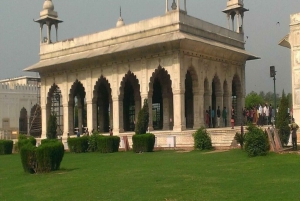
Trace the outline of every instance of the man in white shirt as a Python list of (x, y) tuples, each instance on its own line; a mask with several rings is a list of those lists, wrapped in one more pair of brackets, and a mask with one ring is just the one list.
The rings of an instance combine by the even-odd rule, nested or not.
[(269, 108), (267, 104), (266, 103), (263, 110), (266, 124), (267, 126), (269, 122)]

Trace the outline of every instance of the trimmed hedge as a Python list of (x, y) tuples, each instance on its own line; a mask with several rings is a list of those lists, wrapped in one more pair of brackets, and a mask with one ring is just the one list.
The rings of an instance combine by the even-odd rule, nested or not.
[(120, 137), (116, 136), (106, 136), (98, 135), (96, 139), (97, 149), (95, 149), (99, 152), (104, 153), (109, 153), (118, 152), (119, 149)]
[(0, 155), (3, 155), (12, 154), (13, 146), (13, 141), (11, 140), (0, 140)]
[(87, 136), (81, 136), (83, 137), (75, 138), (69, 138), (67, 139), (68, 145), (70, 152), (79, 153), (84, 153), (88, 151), (89, 145), (89, 137)]
[(31, 144), (28, 143), (23, 146), (20, 151), (21, 160), (23, 168), (26, 173), (32, 173), (30, 174), (36, 173), (36, 169), (37, 165), (36, 160), (36, 150), (37, 148)]
[(41, 139), (41, 144), (51, 143), (55, 142), (54, 143), (58, 142), (62, 142), (60, 140), (56, 139), (43, 139), (42, 141)]
[(64, 147), (62, 143), (58, 141), (56, 142), (52, 141), (52, 142), (45, 143), (38, 147), (38, 148), (30, 144), (26, 144), (22, 147), (20, 152), (22, 165), (25, 172), (30, 173), (43, 173), (57, 170), (60, 168), (60, 164), (63, 158), (64, 154)]
[(37, 172), (40, 173), (48, 172), (58, 170), (60, 167), (60, 165), (64, 155), (64, 147), (62, 143), (58, 141), (56, 142), (50, 142), (43, 144), (36, 149), (36, 150)]
[(208, 150), (212, 149), (212, 143), (211, 138), (207, 132), (207, 130), (203, 127), (202, 127), (196, 131), (193, 135), (194, 139), (194, 148), (200, 150)]
[(155, 140), (155, 135), (150, 133), (146, 134), (137, 134), (132, 136), (133, 146), (133, 150), (135, 153), (144, 152), (153, 152), (154, 148)]
[(31, 136), (28, 138), (27, 139), (26, 135), (24, 139), (24, 135), (19, 135), (22, 136), (18, 138), (17, 146), (17, 150), (18, 150), (20, 151), (23, 146), (27, 144), (32, 144), (30, 145), (36, 146), (36, 140), (35, 138)]

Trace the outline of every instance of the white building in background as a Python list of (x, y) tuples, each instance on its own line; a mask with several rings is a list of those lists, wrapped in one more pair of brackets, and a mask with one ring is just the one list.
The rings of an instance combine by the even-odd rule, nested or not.
[[(235, 118), (238, 125), (241, 121), (245, 95), (245, 67), (248, 60), (259, 59), (245, 50), (243, 23), (245, 8), (242, 0), (228, 0), (227, 7), (223, 12), (227, 14), (228, 22), (228, 29), (204, 21), (189, 15), (186, 6), (187, 1), (166, 1), (165, 13), (157, 17), (126, 25), (121, 16), (117, 22), (116, 27), (105, 31), (62, 41), (56, 41), (51, 39), (51, 27), (54, 26), (57, 32), (58, 24), (62, 22), (58, 17), (51, 0), (45, 0), (40, 16), (36, 21), (40, 26), (40, 61), (24, 70), (39, 72), (41, 79), (42, 139), (46, 137), (47, 120), (53, 111), (53, 102), (59, 102), (58, 106), (61, 119), (59, 123), (64, 138), (73, 133), (75, 127), (87, 126), (89, 130), (98, 129), (102, 132), (107, 132), (111, 127), (116, 135), (131, 135), (139, 112), (145, 99), (148, 99), (150, 116), (149, 121), (149, 130), (155, 133), (159, 140), (158, 144), (165, 144), (166, 135), (177, 135), (178, 141), (183, 144), (190, 139), (192, 131), (205, 125), (205, 110), (226, 107), (229, 112), (233, 105), (237, 111)], [(46, 35), (43, 30), (44, 24), (47, 28)], [(230, 111), (227, 118), (230, 119)]]
[(291, 50), (291, 70), (292, 76), (291, 74), (292, 82), (292, 87), (293, 109), (293, 117), (295, 118), (295, 122), (299, 125), (300, 125), (300, 13), (296, 13), (298, 14), (292, 14), (290, 17), (290, 33), (283, 38), (280, 42), (279, 45), (287, 48)]
[(40, 78), (24, 76), (25, 77), (20, 77), (9, 79), (0, 80), (0, 131), (2, 135), (0, 137), (4, 137), (4, 134), (10, 136), (12, 133), (15, 134), (21, 133), (26, 134), (30, 133), (30, 134), (35, 136), (39, 136), (41, 132), (39, 127), (40, 123), (40, 119), (39, 100), (40, 82)]

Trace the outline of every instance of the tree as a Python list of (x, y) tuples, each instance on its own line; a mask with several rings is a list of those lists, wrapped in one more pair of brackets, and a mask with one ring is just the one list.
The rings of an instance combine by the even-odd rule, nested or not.
[(56, 139), (57, 137), (57, 119), (55, 114), (51, 114), (48, 121), (47, 130), (47, 139)]
[(284, 90), (283, 89), (281, 100), (279, 106), (278, 113), (275, 121), (276, 125), (276, 127), (279, 131), (279, 133), (280, 139), (283, 145), (287, 145), (290, 133), (289, 122), (289, 116), (287, 112), (288, 110), (288, 106), (289, 104), (288, 99), (285, 94)]
[(143, 108), (139, 111), (138, 118), (135, 128), (135, 134), (145, 134), (147, 132), (149, 121), (149, 110), (147, 98), (146, 100), (145, 98)]
[(253, 91), (247, 95), (245, 99), (245, 106), (248, 108), (252, 108), (252, 107), (257, 105), (262, 104), (264, 103), (264, 99), (259, 95), (255, 92)]

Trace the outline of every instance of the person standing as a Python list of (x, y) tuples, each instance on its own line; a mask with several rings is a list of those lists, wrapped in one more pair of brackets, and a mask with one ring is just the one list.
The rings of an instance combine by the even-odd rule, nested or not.
[(221, 113), (220, 108), (218, 105), (217, 114), (217, 127), (220, 127), (220, 119)]
[(234, 115), (232, 115), (231, 118), (231, 129), (234, 129), (234, 122), (235, 124), (234, 119)]
[(227, 126), (227, 112), (226, 107), (224, 107), (222, 113), (223, 123), (226, 128)]
[(269, 106), (269, 123), (270, 125), (272, 121), (273, 123), (273, 109), (271, 103)]
[(299, 127), (295, 122), (294, 117), (292, 120), (291, 128), (290, 126), (292, 133), (292, 140), (293, 150), (297, 150), (297, 131), (299, 128)]

